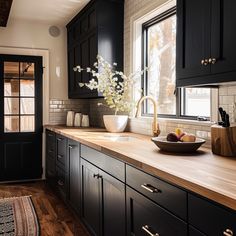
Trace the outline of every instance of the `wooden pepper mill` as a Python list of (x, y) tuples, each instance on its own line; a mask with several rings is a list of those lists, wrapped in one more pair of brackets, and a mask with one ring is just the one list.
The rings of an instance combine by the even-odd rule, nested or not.
[(236, 157), (236, 126), (234, 127), (223, 127), (219, 125), (213, 125), (211, 128), (211, 138), (212, 152), (215, 154), (223, 156)]

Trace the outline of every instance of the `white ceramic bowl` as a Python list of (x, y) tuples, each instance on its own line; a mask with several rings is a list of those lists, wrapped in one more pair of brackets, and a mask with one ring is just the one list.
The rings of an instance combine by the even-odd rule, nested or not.
[(128, 120), (128, 116), (126, 115), (104, 115), (103, 118), (104, 123), (105, 127), (108, 132), (116, 133), (123, 132), (125, 130)]

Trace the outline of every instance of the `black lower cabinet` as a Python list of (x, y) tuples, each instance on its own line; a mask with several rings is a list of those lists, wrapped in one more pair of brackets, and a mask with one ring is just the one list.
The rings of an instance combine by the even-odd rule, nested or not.
[(196, 196), (192, 194), (188, 194), (188, 207), (189, 223), (199, 230), (205, 234), (209, 236), (216, 236), (220, 235), (231, 236), (235, 235), (236, 229), (236, 212), (229, 211), (229, 210), (217, 205), (214, 203), (206, 200), (202, 198)]
[(78, 142), (69, 139), (68, 141), (67, 148), (67, 157), (69, 160), (69, 194), (68, 199), (70, 204), (73, 208), (79, 215), (80, 211), (80, 155), (80, 145)]
[(151, 235), (158, 236), (156, 235), (167, 236), (187, 236), (187, 224), (181, 220), (159, 206), (150, 200), (139, 193), (128, 187), (127, 188), (126, 194), (127, 204), (127, 231), (128, 229), (127, 235), (138, 236), (144, 236)]
[(202, 233), (193, 227), (191, 226), (189, 226), (189, 236), (206, 236), (206, 235)]
[(55, 185), (56, 181), (56, 136), (54, 132), (47, 130), (46, 131), (46, 177), (47, 183), (49, 183), (53, 188)]
[(99, 169), (85, 160), (81, 159), (82, 183), (81, 185), (82, 189), (82, 219), (88, 228), (92, 235), (117, 236), (121, 236), (125, 235), (125, 185), (121, 182), (112, 176), (107, 174), (103, 171)]

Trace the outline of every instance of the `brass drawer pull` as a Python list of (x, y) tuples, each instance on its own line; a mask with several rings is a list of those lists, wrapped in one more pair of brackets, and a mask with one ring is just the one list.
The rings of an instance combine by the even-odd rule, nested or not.
[(147, 225), (143, 226), (142, 225), (142, 230), (144, 230), (148, 235), (153, 236), (159, 236), (159, 234), (157, 233), (153, 233), (150, 231), (150, 227)]
[(215, 64), (217, 61), (217, 59), (215, 58), (211, 58), (211, 64)]
[(223, 235), (228, 236), (233, 236), (234, 235), (232, 230), (228, 229), (226, 229), (223, 233)]
[(64, 182), (62, 180), (58, 180), (58, 182), (57, 182), (59, 186), (64, 186)]
[(209, 60), (207, 59), (202, 59), (201, 62), (201, 64), (205, 66), (209, 64)]
[(145, 184), (147, 183), (143, 184), (142, 183), (141, 187), (148, 191), (152, 193), (160, 193), (163, 192), (159, 189), (158, 189), (155, 187), (149, 184)]

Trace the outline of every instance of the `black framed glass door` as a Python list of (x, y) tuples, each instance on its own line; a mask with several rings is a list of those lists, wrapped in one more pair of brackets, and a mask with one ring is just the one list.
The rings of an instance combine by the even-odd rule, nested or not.
[(1, 53), (0, 58), (0, 138), (0, 181), (28, 179), (40, 178), (42, 174), (42, 57), (36, 56), (2, 55)]

